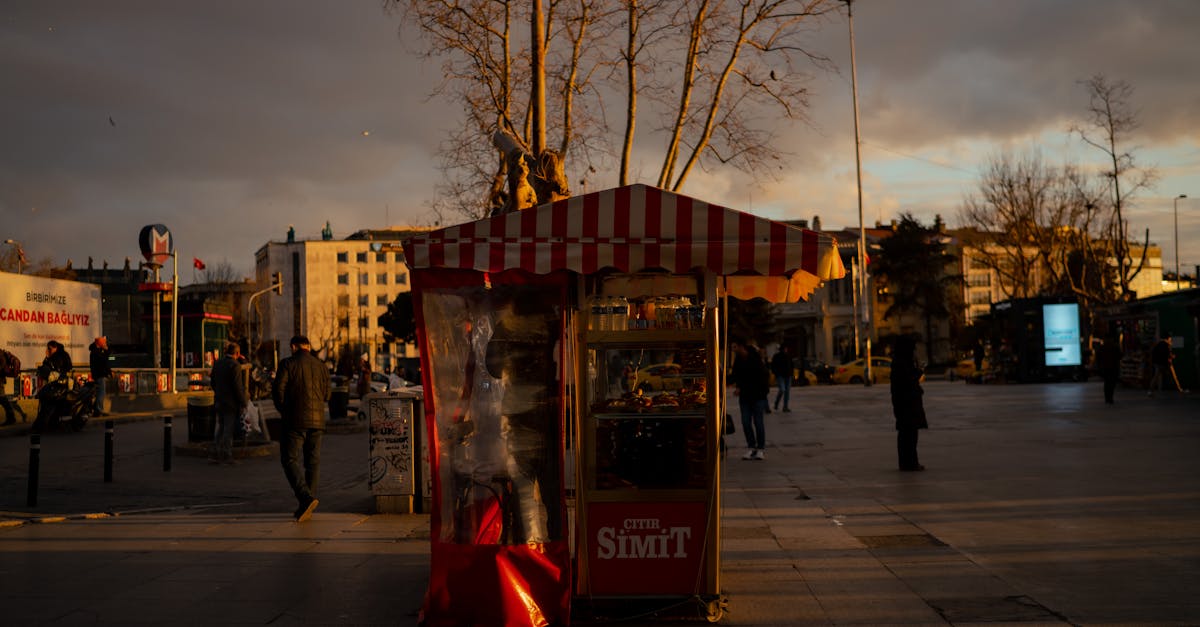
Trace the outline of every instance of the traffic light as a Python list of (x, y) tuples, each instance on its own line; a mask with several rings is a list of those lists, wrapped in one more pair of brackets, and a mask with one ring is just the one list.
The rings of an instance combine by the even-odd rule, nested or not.
[(272, 287), (277, 295), (282, 295), (283, 291), (283, 286), (282, 273), (277, 271), (273, 275), (273, 282)]

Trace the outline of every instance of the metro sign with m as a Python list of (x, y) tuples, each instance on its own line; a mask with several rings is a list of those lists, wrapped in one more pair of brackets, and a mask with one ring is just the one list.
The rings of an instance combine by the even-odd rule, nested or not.
[(143, 226), (139, 234), (139, 247), (145, 259), (150, 263), (162, 266), (170, 258), (173, 251), (173, 245), (172, 236), (168, 228), (160, 224)]

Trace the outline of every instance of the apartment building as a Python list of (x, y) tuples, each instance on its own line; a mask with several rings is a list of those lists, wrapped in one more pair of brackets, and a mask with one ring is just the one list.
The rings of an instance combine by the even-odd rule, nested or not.
[(269, 286), (276, 271), (282, 276), (282, 294), (267, 293), (260, 296), (250, 305), (250, 322), (253, 344), (260, 347), (259, 358), (265, 360), (287, 357), (290, 337), (299, 334), (307, 335), (321, 359), (334, 362), (344, 353), (355, 355), (367, 354), (373, 368), (381, 370), (417, 356), (415, 347), (399, 342), (388, 342), (377, 321), (398, 294), (409, 290), (409, 273), (399, 241), (423, 230), (395, 228), (359, 231), (344, 239), (299, 240), (267, 243), (256, 252), (256, 282), (262, 290)]

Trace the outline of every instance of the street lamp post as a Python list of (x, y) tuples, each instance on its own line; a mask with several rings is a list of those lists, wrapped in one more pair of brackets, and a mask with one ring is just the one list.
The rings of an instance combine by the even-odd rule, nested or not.
[(1174, 206), (1173, 216), (1174, 220), (1174, 242), (1176, 289), (1177, 292), (1180, 287), (1179, 243), (1178, 236), (1178, 200), (1187, 198), (1186, 194), (1179, 194), (1174, 200), (1173, 204)]
[[(868, 297), (868, 277), (867, 273), (865, 228), (863, 218), (862, 174), (861, 161), (861, 146), (857, 92), (856, 67), (853, 22), (852, 0), (845, 0), (848, 12), (848, 20), (851, 66), (853, 111), (854, 117), (855, 153), (857, 180), (857, 196), (859, 227), (859, 238), (857, 252), (856, 293), (859, 297), (855, 312), (856, 337), (860, 328), (862, 329), (864, 374), (864, 384), (870, 387), (872, 378), (870, 325), (869, 318), (870, 301)], [(857, 314), (860, 306), (862, 310), (861, 317)]]
[(18, 274), (22, 274), (22, 266), (23, 250), (20, 245), (20, 243), (15, 240), (10, 238), (3, 242), (12, 246), (16, 249), (17, 253)]

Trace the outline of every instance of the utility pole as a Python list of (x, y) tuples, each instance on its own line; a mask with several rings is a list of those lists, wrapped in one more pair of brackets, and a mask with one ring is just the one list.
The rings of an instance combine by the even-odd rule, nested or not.
[[(852, 92), (855, 141), (855, 158), (856, 162), (858, 217), (859, 221), (859, 238), (857, 250), (858, 270), (855, 274), (856, 278), (856, 290), (859, 295), (858, 305), (855, 309), (856, 350), (860, 326), (863, 346), (862, 358), (864, 362), (864, 385), (868, 386), (872, 385), (870, 300), (868, 292), (868, 280), (865, 233), (863, 217), (862, 171), (861, 160), (861, 139), (860, 134), (853, 21), (852, 0), (845, 0), (848, 11), (849, 34), (852, 78)], [(861, 317), (859, 310), (861, 306)]]

